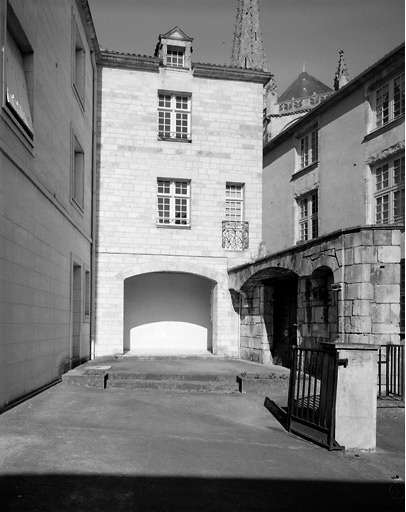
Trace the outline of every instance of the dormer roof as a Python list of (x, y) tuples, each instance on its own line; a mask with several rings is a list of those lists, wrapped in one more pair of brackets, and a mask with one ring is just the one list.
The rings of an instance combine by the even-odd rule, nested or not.
[(193, 42), (193, 38), (190, 37), (178, 27), (177, 26), (164, 34), (160, 34), (159, 36), (159, 40), (166, 39), (171, 39), (180, 41), (184, 41)]

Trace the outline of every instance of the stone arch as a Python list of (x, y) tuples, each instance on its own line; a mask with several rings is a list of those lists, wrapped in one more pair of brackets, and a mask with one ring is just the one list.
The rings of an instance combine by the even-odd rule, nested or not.
[(141, 263), (129, 266), (124, 269), (117, 274), (117, 279), (124, 281), (125, 279), (139, 275), (160, 272), (173, 272), (193, 274), (199, 276), (209, 279), (217, 284), (222, 283), (227, 279), (227, 274), (201, 264), (192, 262), (174, 261), (161, 261), (153, 262)]
[(130, 276), (124, 280), (124, 313), (123, 330), (124, 350), (137, 355), (153, 354), (157, 355), (174, 354), (186, 354), (211, 352), (213, 348), (213, 324), (212, 319), (213, 293), (215, 282), (209, 278), (191, 273), (169, 271), (164, 272), (150, 272)]

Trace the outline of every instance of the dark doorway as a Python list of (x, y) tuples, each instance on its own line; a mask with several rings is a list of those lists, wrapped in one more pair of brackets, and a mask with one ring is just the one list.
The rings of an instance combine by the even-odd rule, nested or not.
[(274, 341), (272, 353), (274, 364), (290, 367), (291, 357), (291, 346), (297, 344), (297, 277), (273, 283), (274, 291)]

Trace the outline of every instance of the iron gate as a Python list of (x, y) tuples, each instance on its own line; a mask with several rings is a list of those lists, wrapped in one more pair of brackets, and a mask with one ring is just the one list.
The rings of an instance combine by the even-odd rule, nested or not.
[(405, 396), (404, 355), (404, 345), (395, 345), (389, 344), (380, 348), (378, 354), (378, 396), (379, 398), (400, 400), (403, 401)]
[(340, 450), (344, 448), (335, 441), (335, 411), (338, 369), (339, 365), (347, 365), (348, 361), (338, 359), (337, 351), (327, 351), (297, 347), (293, 347), (292, 356), (286, 427), (288, 431), (309, 439), (326, 447), (330, 450)]

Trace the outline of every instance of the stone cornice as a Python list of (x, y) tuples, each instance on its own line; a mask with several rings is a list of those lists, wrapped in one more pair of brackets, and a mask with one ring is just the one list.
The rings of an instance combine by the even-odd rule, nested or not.
[(159, 73), (159, 59), (155, 57), (143, 56), (132, 54), (116, 52), (108, 50), (101, 50), (101, 65), (105, 67), (114, 68), (123, 68), (135, 70), (154, 72)]
[(195, 77), (209, 78), (227, 80), (243, 81), (248, 82), (260, 83), (265, 85), (270, 81), (273, 76), (272, 74), (264, 71), (223, 66), (211, 64), (193, 63), (192, 65), (193, 73)]
[[(271, 73), (255, 70), (236, 68), (211, 64), (192, 63), (192, 72), (194, 77), (239, 81), (267, 84), (273, 76)], [(132, 54), (116, 52), (106, 49), (101, 50), (101, 65), (110, 68), (123, 68), (144, 71), (154, 72), (158, 73), (162, 65), (157, 57), (144, 56)]]

